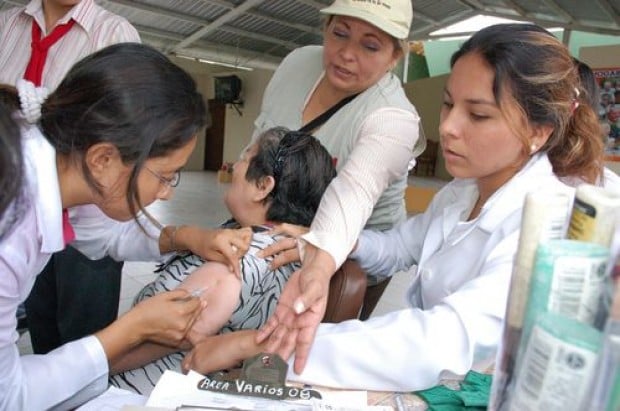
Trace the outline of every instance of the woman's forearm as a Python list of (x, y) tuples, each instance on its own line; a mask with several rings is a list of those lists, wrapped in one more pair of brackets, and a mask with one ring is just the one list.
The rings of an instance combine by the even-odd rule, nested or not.
[(181, 349), (154, 343), (147, 342), (135, 347), (125, 354), (110, 362), (109, 366), (111, 375), (141, 367), (166, 355), (179, 351)]
[(119, 360), (130, 351), (141, 344), (147, 338), (144, 334), (140, 332), (140, 327), (138, 323), (126, 318), (128, 316), (123, 316), (102, 330), (94, 334), (101, 342), (111, 368), (114, 363)]

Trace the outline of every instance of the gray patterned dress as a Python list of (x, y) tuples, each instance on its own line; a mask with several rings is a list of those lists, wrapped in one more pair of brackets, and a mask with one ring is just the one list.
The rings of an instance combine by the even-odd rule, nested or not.
[[(231, 317), (220, 332), (228, 332), (244, 329), (258, 329), (264, 324), (275, 309), (277, 301), (286, 282), (295, 270), (299, 268), (299, 264), (289, 264), (276, 270), (270, 270), (268, 266), (270, 259), (257, 258), (256, 253), (277, 241), (279, 238), (264, 233), (266, 227), (254, 227), (254, 232), (248, 252), (241, 260), (241, 272), (242, 278), (241, 289), (238, 303)], [(181, 363), (184, 357), (184, 352), (177, 352), (161, 358), (142, 367), (111, 376), (109, 380), (110, 384), (116, 387), (133, 391), (148, 396), (164, 371), (168, 369), (174, 371), (181, 372)], [(204, 260), (193, 254), (186, 254), (177, 256), (157, 270), (159, 274), (155, 280), (144, 287), (134, 298), (134, 305), (143, 300), (156, 294), (174, 289), (192, 272), (203, 264)]]

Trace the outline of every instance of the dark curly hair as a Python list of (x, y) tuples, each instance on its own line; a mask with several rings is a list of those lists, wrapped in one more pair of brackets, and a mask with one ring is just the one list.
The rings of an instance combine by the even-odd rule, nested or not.
[(255, 154), (249, 162), (245, 177), (247, 181), (257, 181), (267, 176), (274, 176), (275, 185), (270, 195), (266, 200), (269, 204), (267, 215), (268, 220), (307, 226), (311, 223), (317, 210), (323, 194), (331, 181), (337, 174), (330, 154), (315, 137), (303, 132), (291, 131), (283, 127), (278, 127), (267, 130), (259, 136), (256, 142), (257, 149)]

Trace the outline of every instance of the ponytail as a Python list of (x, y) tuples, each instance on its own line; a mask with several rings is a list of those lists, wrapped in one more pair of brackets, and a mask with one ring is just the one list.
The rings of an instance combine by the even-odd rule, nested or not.
[(600, 131), (600, 125), (596, 114), (585, 99), (581, 98), (578, 105), (570, 116), (564, 135), (556, 144), (551, 145), (548, 151), (548, 156), (553, 166), (554, 173), (560, 177), (571, 176), (578, 177), (591, 184), (595, 184), (601, 177), (603, 168), (604, 144)]

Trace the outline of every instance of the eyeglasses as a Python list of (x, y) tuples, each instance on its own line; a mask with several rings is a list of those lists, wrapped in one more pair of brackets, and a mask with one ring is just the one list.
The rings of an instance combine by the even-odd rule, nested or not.
[(175, 172), (172, 178), (169, 179), (164, 177), (147, 167), (144, 168), (149, 171), (152, 175), (159, 179), (161, 183), (168, 187), (172, 187), (173, 188), (178, 186), (180, 182), (181, 171), (180, 170)]

